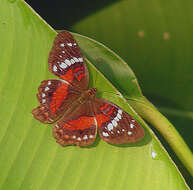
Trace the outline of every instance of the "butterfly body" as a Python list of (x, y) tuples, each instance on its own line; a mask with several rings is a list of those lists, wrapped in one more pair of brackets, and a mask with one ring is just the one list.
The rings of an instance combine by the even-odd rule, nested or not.
[(97, 89), (96, 88), (92, 88), (83, 92), (78, 100), (79, 103), (82, 104), (83, 104), (87, 101), (94, 98), (97, 91)]
[(56, 122), (53, 128), (53, 136), (59, 144), (63, 146), (75, 144), (79, 146), (87, 146), (93, 143), (96, 137), (97, 130), (104, 141), (114, 144), (119, 144), (139, 141), (143, 138), (144, 134), (143, 128), (140, 125), (133, 117), (124, 111), (118, 106), (108, 101), (101, 98), (96, 98), (97, 88), (92, 88), (88, 89), (89, 83), (89, 74), (86, 65), (76, 42), (70, 33), (66, 31), (61, 31), (56, 37), (48, 59), (49, 68), (52, 73), (60, 77), (60, 80), (54, 79), (46, 80), (42, 81), (38, 89), (37, 97), (41, 105), (31, 111), (36, 119), (44, 123), (51, 123)]

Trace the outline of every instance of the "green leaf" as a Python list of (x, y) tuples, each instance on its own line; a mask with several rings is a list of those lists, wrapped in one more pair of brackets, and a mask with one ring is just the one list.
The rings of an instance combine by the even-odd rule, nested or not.
[[(81, 20), (77, 17), (77, 22), (71, 26), (71, 30), (78, 32), (93, 38), (106, 44), (118, 53), (128, 64), (135, 72), (139, 80), (140, 85), (146, 97), (152, 101), (164, 115), (168, 117), (175, 126), (177, 130), (182, 136), (189, 147), (193, 151), (193, 140), (192, 136), (193, 132), (193, 97), (192, 99), (193, 90), (192, 86), (193, 82), (193, 66), (192, 62), (193, 58), (192, 49), (193, 49), (192, 38), (193, 29), (192, 22), (193, 15), (192, 0), (187, 0), (185, 3), (183, 0), (177, 1), (169, 1), (151, 0), (147, 2), (145, 1), (121, 1), (111, 4)], [(159, 134), (158, 134), (164, 144), (177, 165), (181, 170), (186, 179), (193, 189), (193, 179), (176, 157), (171, 149)], [(82, 12), (87, 11), (86, 7)], [(123, 94), (127, 94), (126, 90)], [(189, 167), (193, 167), (192, 163)]]
[[(87, 57), (91, 59), (93, 64), (100, 70), (101, 70), (108, 79), (120, 90), (129, 103), (135, 110), (138, 113), (149, 122), (162, 134), (186, 167), (193, 176), (193, 166), (192, 164), (193, 160), (193, 156), (191, 152), (187, 146), (182, 138), (171, 123), (162, 115), (156, 109), (142, 94), (136, 79), (134, 75), (126, 63), (117, 56), (109, 56), (109, 50), (105, 47), (98, 43), (98, 48), (96, 42), (88, 39), (89, 38), (82, 38), (87, 47), (84, 52)], [(81, 38), (79, 39), (77, 38), (78, 41), (81, 42)], [(100, 57), (101, 54), (104, 57)], [(100, 53), (103, 52), (103, 54)]]
[[(0, 106), (1, 104), (0, 116), (1, 125), (0, 132), (0, 169), (1, 173), (0, 182), (0, 189), (42, 189), (71, 189), (69, 190), (78, 189), (145, 189), (171, 189), (180, 190), (188, 188), (176, 167), (155, 136), (143, 121), (133, 110), (122, 96), (115, 96), (118, 92), (110, 82), (99, 72), (95, 68), (89, 60), (87, 62), (91, 79), (91, 85), (95, 84), (99, 91), (99, 95), (118, 104), (137, 119), (144, 128), (146, 134), (144, 139), (140, 142), (122, 146), (114, 146), (106, 143), (97, 138), (96, 142), (93, 146), (86, 148), (81, 148), (74, 146), (62, 147), (57, 144), (52, 136), (52, 126), (43, 124), (35, 120), (32, 116), (31, 111), (38, 103), (35, 96), (38, 86), (42, 80), (55, 77), (48, 70), (47, 60), (49, 51), (56, 33), (24, 2), (19, 0), (15, 1), (0, 0), (0, 44), (2, 52), (0, 59)], [(114, 54), (106, 49), (106, 53), (101, 52), (99, 57), (106, 57), (111, 58), (120, 62)], [(133, 87), (133, 96), (137, 96), (139, 92), (137, 88), (131, 82), (136, 78), (131, 72), (131, 80), (128, 84)], [(86, 40), (80, 43), (82, 50), (88, 49)], [(111, 92), (112, 96), (108, 95), (106, 91)]]

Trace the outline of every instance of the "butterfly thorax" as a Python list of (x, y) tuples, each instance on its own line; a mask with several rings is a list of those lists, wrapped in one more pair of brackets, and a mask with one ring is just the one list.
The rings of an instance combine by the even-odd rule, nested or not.
[(88, 99), (93, 98), (95, 95), (97, 91), (97, 89), (96, 88), (92, 88), (86, 91), (85, 92), (85, 98)]
[(93, 88), (89, 89), (83, 92), (79, 99), (79, 103), (83, 104), (88, 100), (94, 98), (95, 94), (96, 94), (97, 90), (96, 88)]

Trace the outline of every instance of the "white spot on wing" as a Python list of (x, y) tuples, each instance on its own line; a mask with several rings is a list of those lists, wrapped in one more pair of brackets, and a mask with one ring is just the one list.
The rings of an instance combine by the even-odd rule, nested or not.
[(71, 64), (71, 62), (67, 59), (66, 58), (65, 63), (70, 66)]
[(112, 123), (115, 128), (117, 125), (118, 125), (116, 121), (114, 120), (112, 120)]
[(58, 70), (56, 66), (54, 64), (53, 69), (54, 70), (52, 71), (57, 72), (57, 70)]
[(60, 66), (63, 70), (64, 69), (68, 66), (63, 62), (60, 64)]
[(45, 93), (42, 93), (42, 98), (43, 98), (47, 95)]
[(134, 126), (131, 122), (130, 127), (131, 128), (135, 127)]
[(92, 135), (90, 135), (89, 138), (91, 139), (95, 136)]
[(51, 81), (48, 81), (48, 85), (51, 85)]
[(122, 114), (123, 111), (119, 109), (118, 112), (120, 114)]
[(81, 138), (79, 137), (76, 139), (79, 141), (81, 141)]
[(62, 51), (63, 55), (65, 52), (66, 51)]
[(88, 139), (88, 137), (89, 136), (85, 135), (83, 137), (84, 140)]
[(131, 135), (133, 133), (130, 131), (128, 131), (128, 135)]
[(109, 131), (113, 130), (113, 126), (110, 122), (107, 126), (107, 127)]
[(64, 47), (64, 43), (61, 43), (60, 46), (63, 47)]
[(83, 62), (83, 58), (79, 57), (81, 58), (77, 58), (79, 59), (79, 62)]
[(118, 113), (117, 116), (120, 120), (122, 118), (121, 114)]
[(73, 57), (73, 58), (75, 62), (79, 62), (79, 59), (75, 57)]
[(45, 103), (47, 101), (44, 99), (42, 99), (42, 103)]
[(74, 135), (71, 137), (74, 139), (77, 137)]
[(109, 134), (105, 132), (102, 132), (102, 135), (106, 137), (110, 135)]
[(118, 119), (120, 118), (116, 117), (113, 119), (118, 122), (120, 120)]
[(72, 46), (72, 43), (67, 43), (68, 46)]
[(70, 60), (73, 65), (75, 62), (75, 61), (76, 60), (72, 59)]
[(48, 91), (49, 89), (49, 87), (47, 87), (46, 86), (45, 91)]

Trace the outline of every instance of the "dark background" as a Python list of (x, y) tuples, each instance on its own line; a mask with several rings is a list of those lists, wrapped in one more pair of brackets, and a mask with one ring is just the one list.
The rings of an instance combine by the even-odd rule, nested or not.
[(98, 10), (113, 3), (117, 1), (118, 0), (105, 1), (101, 1), (91, 0), (93, 1), (86, 0), (76, 1), (78, 0), (62, 1), (54, 1), (54, 4), (52, 0), (42, 1), (34, 1), (26, 0), (26, 1), (43, 19), (56, 30), (67, 29), (69, 29), (72, 24), (80, 20), (90, 14), (92, 14)]

